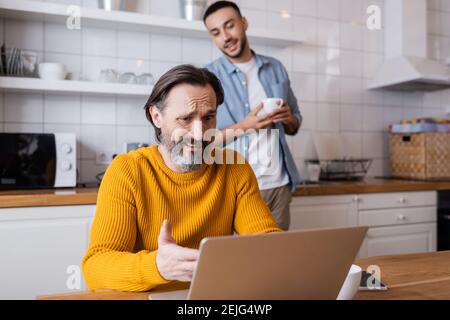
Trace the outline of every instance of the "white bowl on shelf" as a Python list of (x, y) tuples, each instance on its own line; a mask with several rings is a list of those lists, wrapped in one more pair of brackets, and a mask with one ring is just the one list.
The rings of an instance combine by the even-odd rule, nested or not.
[(39, 76), (41, 79), (48, 80), (63, 80), (66, 78), (67, 72), (65, 65), (60, 63), (53, 63), (48, 62), (44, 63), (40, 63), (38, 67)]
[(361, 267), (358, 266), (353, 264), (350, 269), (344, 282), (338, 295), (337, 300), (352, 300), (354, 296), (357, 292), (359, 288), (361, 280), (362, 275), (362, 271)]

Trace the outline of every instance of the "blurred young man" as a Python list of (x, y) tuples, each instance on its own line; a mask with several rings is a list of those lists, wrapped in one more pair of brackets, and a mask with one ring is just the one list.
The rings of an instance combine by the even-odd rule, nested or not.
[[(229, 142), (235, 137), (241, 136), (233, 142), (231, 147), (238, 151), (248, 159), (256, 175), (261, 193), (278, 224), (284, 230), (289, 229), (290, 219), (289, 206), (293, 192), (300, 180), (299, 174), (286, 141), (285, 134), (294, 135), (298, 132), (302, 119), (296, 99), (291, 88), (289, 78), (286, 70), (280, 61), (270, 57), (260, 55), (251, 50), (246, 34), (248, 27), (248, 20), (242, 16), (239, 8), (235, 3), (227, 1), (219, 1), (212, 4), (206, 11), (204, 15), (204, 23), (212, 39), (223, 55), (218, 59), (207, 66), (220, 80), (224, 89), (225, 97), (223, 104), (218, 108), (217, 128), (222, 129), (225, 137), (232, 137), (225, 142)], [(263, 108), (262, 101), (267, 98), (281, 98), (284, 102), (280, 108), (272, 112), (260, 115)]]

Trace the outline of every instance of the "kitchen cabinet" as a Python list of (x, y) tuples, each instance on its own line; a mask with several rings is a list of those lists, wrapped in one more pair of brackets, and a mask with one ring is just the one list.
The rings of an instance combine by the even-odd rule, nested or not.
[(360, 194), (332, 196), (319, 196), (295, 197), (291, 204), (291, 223), (290, 230), (360, 226), (369, 226), (369, 230), (357, 258), (381, 255), (430, 252), (436, 251), (437, 233), (437, 191), (426, 191), (424, 192), (411, 192), (389, 193)]
[(66, 292), (74, 292), (86, 290), (81, 271), (81, 261), (87, 249), (91, 224), (95, 211), (95, 205), (81, 205), (77, 206), (61, 206), (14, 208), (8, 208), (0, 209), (0, 250), (1, 254), (0, 275), (0, 299), (34, 299), (36, 295)]
[(343, 196), (322, 196), (300, 197), (294, 197), (290, 205), (291, 219), (290, 230), (312, 229), (319, 228), (327, 228), (348, 227), (357, 225), (357, 203), (355, 200), (355, 196), (349, 195)]
[(426, 191), (424, 192), (408, 192), (377, 194), (366, 194), (357, 196), (358, 208), (358, 224), (371, 226), (369, 230), (359, 253), (358, 257), (363, 257), (394, 254), (419, 253), (436, 251), (437, 239), (437, 191)]
[(370, 228), (360, 250), (358, 257), (365, 257), (387, 255), (431, 252), (436, 251), (436, 223), (423, 223), (419, 224), (415, 224), (399, 226), (388, 227)]

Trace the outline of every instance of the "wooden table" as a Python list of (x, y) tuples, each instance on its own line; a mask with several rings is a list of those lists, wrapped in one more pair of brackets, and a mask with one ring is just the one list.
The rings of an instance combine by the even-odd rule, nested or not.
[[(354, 299), (380, 300), (397, 299), (450, 299), (450, 251), (432, 253), (405, 255), (398, 255), (368, 258), (356, 260), (355, 263), (359, 265), (364, 269), (371, 265), (378, 265), (381, 269), (381, 275), (382, 281), (390, 288), (386, 291), (370, 292), (359, 292)], [(133, 293), (105, 290), (101, 291), (63, 294), (56, 295), (38, 296), (37, 300), (147, 300), (149, 293)]]

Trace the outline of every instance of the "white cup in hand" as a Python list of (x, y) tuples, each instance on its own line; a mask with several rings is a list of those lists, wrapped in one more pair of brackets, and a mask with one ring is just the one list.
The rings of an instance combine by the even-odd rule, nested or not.
[(260, 116), (264, 116), (269, 114), (278, 108), (280, 108), (283, 104), (284, 103), (283, 99), (279, 98), (267, 98), (262, 101), (263, 105), (263, 109), (256, 115)]

